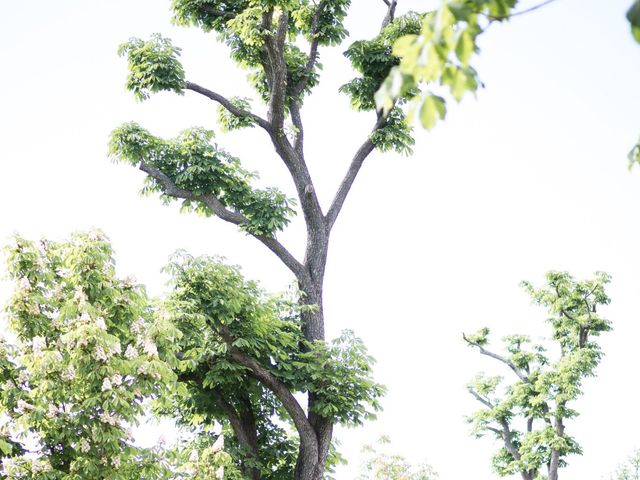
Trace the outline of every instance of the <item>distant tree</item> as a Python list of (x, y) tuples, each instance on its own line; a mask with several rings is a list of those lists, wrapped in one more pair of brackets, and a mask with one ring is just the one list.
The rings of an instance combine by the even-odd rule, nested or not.
[(640, 480), (640, 450), (636, 450), (633, 454), (629, 456), (627, 460), (617, 468), (616, 472), (609, 477), (610, 480)]
[[(558, 347), (560, 357), (551, 356), (544, 345), (532, 342), (526, 335), (512, 335), (504, 338), (506, 352), (502, 354), (488, 349), (489, 329), (484, 328), (472, 335), (462, 335), (467, 344), (511, 370), (516, 380), (505, 384), (502, 377), (479, 374), (469, 386), (469, 392), (484, 406), (470, 418), (475, 436), (494, 435), (503, 445), (493, 457), (493, 466), (501, 477), (519, 473), (524, 480), (547, 479), (557, 480), (559, 468), (565, 466), (567, 455), (582, 453), (576, 440), (567, 434), (565, 421), (578, 416), (578, 412), (571, 408), (570, 403), (582, 394), (582, 380), (593, 376), (602, 356), (596, 337), (611, 329), (610, 322), (599, 315), (596, 307), (610, 303), (603, 287), (610, 281), (605, 273), (596, 273), (594, 280), (576, 281), (568, 273), (550, 272), (547, 276), (547, 285), (539, 289), (526, 282), (522, 284), (536, 304), (546, 307), (549, 313), (547, 321), (551, 327), (550, 341)], [(545, 467), (547, 476), (542, 473)]]
[(401, 455), (388, 453), (385, 451), (390, 442), (389, 437), (383, 436), (379, 440), (377, 445), (368, 445), (363, 448), (366, 457), (359, 480), (436, 480), (438, 476), (431, 466), (424, 464), (413, 466)]

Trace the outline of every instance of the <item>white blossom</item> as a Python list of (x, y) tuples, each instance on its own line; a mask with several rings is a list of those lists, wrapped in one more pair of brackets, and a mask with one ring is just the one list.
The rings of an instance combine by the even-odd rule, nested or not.
[(102, 361), (105, 362), (108, 360), (109, 356), (102, 346), (98, 345), (96, 348), (95, 353), (95, 357), (98, 361)]
[(115, 456), (117, 457), (113, 457), (111, 461), (113, 467), (117, 469), (118, 468), (119, 468), (121, 462), (120, 457), (119, 457)]
[(138, 352), (136, 348), (132, 345), (128, 345), (123, 356), (128, 359), (133, 359), (138, 357)]
[(149, 338), (145, 338), (142, 342), (142, 348), (144, 352), (148, 355), (153, 357), (158, 355), (158, 352), (157, 347), (153, 340)]
[(19, 384), (26, 384), (29, 380), (29, 376), (28, 372), (24, 369), (22, 369), (19, 374), (17, 380)]
[(122, 378), (121, 374), (114, 374), (111, 378), (111, 383), (116, 386), (120, 386), (122, 383)]
[(81, 286), (76, 286), (74, 290), (74, 300), (81, 306), (82, 306), (87, 303), (87, 299), (86, 295), (83, 290)]
[(8, 380), (2, 384), (2, 390), (7, 391), (8, 391), (12, 390), (16, 388), (16, 384), (11, 380)]
[(65, 381), (70, 381), (76, 378), (76, 373), (75, 369), (73, 365), (70, 365), (65, 372), (62, 373), (62, 379)]
[(131, 331), (136, 334), (142, 333), (146, 328), (146, 323), (143, 318), (140, 317), (134, 321), (131, 326)]
[(40, 308), (38, 304), (29, 304), (27, 307), (27, 311), (32, 315), (38, 315), (41, 313)]
[(107, 328), (105, 321), (103, 317), (100, 316), (95, 319), (95, 323), (98, 328), (102, 330), (106, 330)]
[(22, 277), (18, 283), (18, 289), (22, 292), (27, 292), (31, 291), (32, 286), (27, 277)]
[(220, 451), (224, 449), (224, 435), (220, 434), (219, 436), (214, 443), (211, 448), (211, 451), (214, 453)]
[(108, 378), (104, 378), (103, 381), (101, 389), (104, 392), (112, 389), (112, 383), (110, 379)]
[(55, 418), (60, 411), (57, 406), (53, 404), (49, 404), (47, 413), (47, 417), (51, 418)]
[(39, 354), (47, 347), (46, 338), (40, 336), (36, 336), (32, 338), (32, 347), (34, 354)]
[(16, 407), (16, 411), (20, 414), (22, 414), (35, 408), (34, 406), (21, 399), (17, 401)]
[(219, 466), (215, 473), (216, 480), (223, 480), (224, 476), (224, 466), (222, 465), (220, 466)]
[(82, 438), (79, 444), (79, 448), (82, 453), (87, 453), (90, 449), (91, 447), (89, 442), (86, 438)]
[(118, 424), (118, 420), (116, 416), (113, 414), (107, 412), (103, 412), (99, 417), (100, 421), (103, 423), (115, 426)]
[(38, 459), (33, 461), (32, 466), (31, 468), (33, 473), (41, 473), (49, 471), (53, 468), (47, 459)]
[(191, 453), (189, 457), (189, 462), (193, 463), (197, 463), (199, 459), (198, 451), (195, 448)]

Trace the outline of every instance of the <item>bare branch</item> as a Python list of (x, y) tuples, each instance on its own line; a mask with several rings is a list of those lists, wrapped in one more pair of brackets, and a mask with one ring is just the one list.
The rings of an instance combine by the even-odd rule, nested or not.
[[(248, 221), (245, 216), (239, 213), (228, 209), (214, 195), (197, 195), (187, 190), (179, 188), (167, 175), (157, 168), (144, 162), (141, 162), (139, 168), (162, 185), (165, 194), (175, 198), (179, 198), (201, 202), (208, 206), (214, 213), (217, 216), (223, 220), (239, 226)], [(262, 243), (274, 253), (292, 272), (298, 278), (306, 274), (303, 266), (276, 238), (260, 235), (250, 234)]]
[(337, 191), (325, 218), (326, 229), (330, 231), (334, 224), (340, 212), (348, 194), (365, 160), (375, 147), (371, 139), (371, 135), (386, 124), (386, 116), (380, 116), (371, 132), (365, 141), (356, 152), (346, 173)]
[(247, 118), (251, 118), (257, 124), (268, 132), (272, 131), (270, 123), (266, 120), (253, 113), (236, 106), (228, 99), (220, 94), (212, 91), (192, 82), (186, 81), (186, 88), (202, 95), (220, 104), (221, 105), (232, 114), (238, 117)]
[(487, 15), (487, 19), (488, 18), (493, 21), (499, 21), (526, 14), (534, 11), (544, 7), (549, 4), (554, 2), (557, 0), (546, 0), (539, 4), (533, 6), (529, 8), (503, 16), (495, 16)]
[(508, 366), (522, 381), (526, 383), (530, 383), (529, 377), (510, 360), (507, 358), (487, 350), (481, 345), (476, 342), (471, 341), (464, 333), (462, 338), (469, 344), (478, 348), (481, 354), (488, 356), (495, 359)]
[(397, 0), (388, 0), (390, 1), (383, 0), (388, 7), (388, 9), (384, 19), (381, 26), (381, 30), (383, 29), (393, 21), (395, 17), (395, 12), (397, 5)]

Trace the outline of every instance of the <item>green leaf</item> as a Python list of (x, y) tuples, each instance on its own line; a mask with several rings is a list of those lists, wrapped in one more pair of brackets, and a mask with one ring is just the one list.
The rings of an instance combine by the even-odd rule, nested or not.
[(438, 120), (444, 118), (446, 114), (446, 106), (443, 98), (429, 93), (425, 98), (420, 109), (419, 115), (421, 123), (424, 128), (429, 130), (433, 128)]

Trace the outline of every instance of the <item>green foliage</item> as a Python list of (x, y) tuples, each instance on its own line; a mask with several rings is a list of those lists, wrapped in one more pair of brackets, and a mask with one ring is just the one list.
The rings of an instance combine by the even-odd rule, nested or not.
[(413, 152), (412, 147), (415, 143), (412, 133), (412, 129), (406, 121), (405, 115), (401, 109), (397, 107), (390, 111), (383, 127), (376, 130), (371, 134), (371, 139), (377, 149), (383, 152), (394, 150), (401, 154), (409, 156)]
[(369, 445), (365, 446), (362, 451), (368, 455), (363, 465), (362, 472), (357, 479), (362, 480), (436, 480), (439, 476), (429, 465), (423, 464), (416, 466), (412, 466), (403, 456), (388, 453), (382, 450), (386, 445), (390, 443), (388, 437), (381, 437), (378, 442), (378, 447)]
[(150, 40), (144, 41), (138, 38), (133, 38), (119, 46), (118, 55), (127, 57), (129, 68), (129, 73), (126, 84), (126, 88), (131, 91), (138, 100), (145, 100), (153, 93), (161, 91), (173, 91), (179, 94), (183, 93), (185, 82), (183, 69), (178, 59), (180, 55), (180, 49), (172, 45), (170, 40), (154, 33)]
[(384, 388), (372, 380), (372, 365), (375, 361), (368, 354), (364, 343), (350, 331), (344, 331), (341, 336), (329, 343), (317, 341), (310, 345), (308, 351), (304, 351), (298, 355), (298, 359), (294, 364), (302, 382), (308, 382), (306, 389), (315, 392), (318, 398), (314, 406), (316, 413), (326, 418), (335, 418), (336, 422), (347, 425), (361, 425), (364, 420), (375, 419), (374, 412), (380, 410), (379, 400), (384, 394)]
[[(218, 121), (223, 131), (226, 132), (254, 126), (255, 123), (253, 119), (249, 117), (239, 117), (229, 112), (227, 109), (220, 105), (218, 108)], [(237, 97), (234, 97), (229, 99), (233, 105), (245, 111), (250, 111), (250, 106), (249, 99)]]
[[(419, 32), (413, 32), (398, 38), (393, 46), (393, 55), (401, 59), (399, 64), (391, 69), (375, 96), (377, 107), (388, 111), (406, 88), (412, 88), (416, 85), (437, 85), (446, 87), (456, 101), (460, 101), (467, 92), (473, 92), (478, 88), (479, 82), (476, 71), (471, 65), (471, 59), (478, 50), (477, 42), (479, 36), (491, 22), (507, 20), (518, 0), (443, 0), (439, 8), (424, 18)], [(446, 111), (445, 99), (428, 91), (424, 95), (414, 97), (411, 110), (418, 111), (422, 126), (427, 129), (433, 128), (439, 119), (443, 119)]]
[(630, 8), (627, 13), (627, 18), (629, 21), (631, 26), (632, 34), (636, 41), (640, 43), (640, 0), (635, 0), (635, 1)]
[[(610, 303), (603, 287), (609, 282), (608, 274), (596, 273), (593, 280), (577, 281), (565, 272), (549, 272), (546, 287), (536, 288), (526, 282), (522, 284), (535, 303), (546, 308), (549, 313), (548, 323), (551, 327), (551, 340), (560, 347), (560, 357), (551, 359), (543, 345), (534, 343), (526, 335), (513, 335), (503, 338), (506, 354), (502, 355), (487, 350), (489, 330), (485, 328), (473, 335), (465, 336), (466, 343), (479, 349), (481, 353), (499, 361), (516, 373), (517, 381), (505, 384), (503, 378), (478, 375), (467, 388), (485, 406), (468, 419), (472, 424), (474, 435), (479, 437), (488, 433), (494, 435), (505, 444), (493, 457), (494, 470), (501, 476), (523, 473), (534, 476), (549, 462), (554, 451), (563, 466), (568, 455), (582, 453), (579, 444), (564, 432), (564, 420), (579, 416), (568, 404), (582, 395), (582, 381), (593, 375), (603, 353), (594, 338), (611, 329), (610, 322), (595, 312), (598, 306)], [(527, 425), (525, 429), (516, 428), (516, 422)]]
[[(58, 243), (43, 241), (38, 245), (17, 236), (8, 250), (9, 275), (18, 285), (7, 309), (8, 318), (17, 343), (0, 345), (0, 375), (3, 381), (0, 396), (0, 409), (10, 440), (2, 438), (1, 447), (5, 454), (9, 443), (13, 457), (3, 462), (4, 478), (17, 479), (166, 479), (168, 464), (156, 451), (141, 449), (133, 445), (129, 429), (144, 412), (145, 401), (167, 393), (167, 388), (176, 378), (165, 358), (172, 356), (173, 343), (180, 333), (168, 323), (153, 316), (152, 307), (142, 288), (131, 280), (121, 280), (116, 277), (110, 245), (100, 232), (74, 235), (70, 241)], [(17, 442), (25, 438), (37, 444), (36, 455), (25, 454)]]
[(640, 139), (639, 139), (637, 144), (633, 147), (629, 153), (628, 157), (629, 161), (629, 168), (633, 167), (636, 164), (640, 164)]
[[(212, 131), (196, 128), (185, 130), (175, 139), (166, 140), (153, 136), (147, 131), (134, 123), (126, 123), (112, 132), (110, 142), (110, 153), (115, 159), (135, 165), (143, 162), (160, 170), (177, 187), (192, 193), (197, 199), (191, 197), (182, 199), (183, 209), (194, 210), (209, 216), (214, 213), (202, 198), (211, 195), (215, 196), (222, 205), (242, 214), (247, 219), (240, 227), (251, 234), (270, 236), (287, 225), (295, 212), (290, 206), (295, 202), (276, 189), (253, 189), (249, 183), (257, 176), (243, 169), (239, 160), (218, 147), (212, 140), (214, 135)], [(176, 198), (167, 192), (167, 185), (149, 176), (146, 187), (142, 190), (146, 193), (159, 192), (166, 203)]]
[(296, 459), (297, 441), (290, 433), (290, 420), (272, 393), (261, 385), (237, 360), (237, 352), (242, 352), (254, 358), (293, 392), (302, 392), (313, 389), (318, 398), (316, 412), (339, 423), (353, 425), (371, 417), (379, 407), (378, 400), (384, 389), (371, 379), (372, 360), (362, 342), (349, 331), (331, 343), (317, 342), (311, 344), (303, 338), (297, 302), (281, 296), (268, 296), (253, 282), (245, 281), (237, 267), (228, 266), (219, 259), (210, 257), (193, 257), (179, 253), (167, 269), (173, 279), (174, 290), (163, 306), (163, 311), (183, 334), (177, 342), (181, 388), (160, 407), (162, 411), (179, 419), (182, 424), (195, 426), (204, 435), (217, 421), (230, 428), (232, 416), (251, 420), (257, 432), (256, 452), (252, 452), (236, 437), (230, 442), (230, 451), (244, 469), (258, 467), (265, 479), (282, 480), (291, 478)]
[[(344, 54), (351, 62), (353, 67), (360, 75), (340, 88), (341, 92), (345, 93), (350, 97), (353, 108), (359, 110), (368, 111), (376, 109), (376, 104), (374, 96), (393, 68), (401, 62), (392, 50), (394, 43), (403, 36), (420, 32), (422, 16), (415, 13), (411, 13), (397, 18), (383, 29), (380, 34), (371, 40), (360, 40), (351, 44)], [(394, 99), (405, 100), (414, 96), (417, 92), (413, 84), (407, 78), (406, 82), (402, 82)]]

